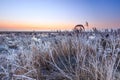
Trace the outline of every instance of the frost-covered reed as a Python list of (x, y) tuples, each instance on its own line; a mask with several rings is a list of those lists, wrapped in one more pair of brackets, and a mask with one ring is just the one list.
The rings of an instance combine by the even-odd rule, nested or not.
[[(100, 33), (95, 33), (91, 32), (93, 33), (82, 33), (78, 36), (77, 37), (74, 33), (70, 36), (66, 35), (62, 36), (62, 35), (55, 37), (49, 37), (44, 39), (40, 38), (36, 38), (35, 36), (31, 38), (20, 38), (18, 42), (19, 47), (17, 51), (9, 51), (9, 54), (0, 54), (0, 79), (3, 80), (18, 80), (16, 79), (23, 80), (120, 80), (120, 36), (119, 34), (115, 35), (110, 33), (107, 33), (103, 35), (100, 31)], [(21, 44), (19, 44), (20, 41)]]

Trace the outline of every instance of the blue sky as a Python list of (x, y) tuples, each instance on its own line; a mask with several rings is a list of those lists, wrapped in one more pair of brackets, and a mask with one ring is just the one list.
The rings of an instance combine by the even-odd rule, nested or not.
[[(0, 22), (11, 22), (18, 23), (23, 24), (21, 23), (34, 24), (45, 24), (49, 25), (54, 24), (74, 24), (80, 24), (78, 23), (84, 24), (85, 21), (87, 21), (93, 26), (98, 27), (98, 28), (102, 26), (103, 27), (111, 28), (114, 27), (119, 27), (120, 25), (120, 0), (0, 0)], [(9, 26), (8, 25), (4, 27), (8, 27), (9, 30)], [(3, 24), (2, 26), (1, 26), (3, 28)]]

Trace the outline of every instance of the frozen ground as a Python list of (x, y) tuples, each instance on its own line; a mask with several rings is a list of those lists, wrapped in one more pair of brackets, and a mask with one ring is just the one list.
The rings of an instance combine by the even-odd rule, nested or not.
[[(68, 32), (48, 33), (23, 33), (12, 32), (10, 33), (0, 33), (0, 80), (64, 80), (78, 80), (82, 79), (86, 80), (90, 79), (95, 80), (120, 80), (120, 63), (119, 65), (120, 59), (120, 33), (116, 31), (117, 32), (86, 32), (78, 33)], [(60, 55), (62, 52), (64, 55), (70, 56), (70, 59), (73, 59), (73, 62), (70, 62), (70, 64), (71, 68), (68, 68), (66, 62), (64, 62), (64, 58), (62, 59), (58, 57), (59, 61), (58, 63), (54, 55)], [(81, 76), (81, 72), (76, 72), (77, 68), (78, 70), (84, 70), (84, 72), (90, 73), (91, 78), (80, 78)], [(45, 68), (46, 69), (42, 68), (48, 66), (48, 62), (50, 66), (55, 65), (50, 68), (50, 71)], [(86, 61), (88, 61), (87, 65), (88, 64), (92, 66), (92, 67), (86, 65)], [(41, 55), (45, 59), (41, 60)], [(63, 69), (62, 65), (63, 66), (65, 67)], [(74, 69), (73, 67), (72, 65), (74, 65)], [(96, 74), (92, 73), (95, 72)], [(82, 57), (82, 62), (81, 60)], [(93, 70), (90, 69), (92, 68)]]

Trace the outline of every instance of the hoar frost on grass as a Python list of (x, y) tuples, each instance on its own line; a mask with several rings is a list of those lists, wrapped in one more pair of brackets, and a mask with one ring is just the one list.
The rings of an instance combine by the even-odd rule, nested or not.
[[(3, 45), (6, 45), (5, 50), (8, 50), (6, 54), (1, 53), (0, 56), (0, 79), (3, 80), (119, 80), (120, 78), (119, 76), (120, 72), (120, 39), (119, 34), (115, 36), (111, 34), (109, 38), (102, 37), (98, 34), (93, 33), (92, 35), (88, 33), (80, 33), (79, 37), (75, 35), (70, 36), (64, 35), (54, 37), (38, 38), (34, 36), (33, 37), (27, 36), (22, 37), (20, 36), (13, 36), (7, 37), (6, 35), (5, 42), (2, 42)], [(12, 43), (11, 45), (7, 45), (7, 42)], [(12, 45), (12, 47), (8, 47), (11, 46)], [(0, 48), (3, 49), (3, 48), (4, 47)]]

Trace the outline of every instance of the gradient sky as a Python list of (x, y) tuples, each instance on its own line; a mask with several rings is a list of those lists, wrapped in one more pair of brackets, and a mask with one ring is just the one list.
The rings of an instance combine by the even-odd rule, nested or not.
[(77, 24), (85, 24), (85, 20), (86, 21), (89, 23), (89, 27), (106, 28), (119, 28), (120, 26), (120, 0), (0, 0), (0, 30), (68, 30), (73, 29), (73, 27)]

